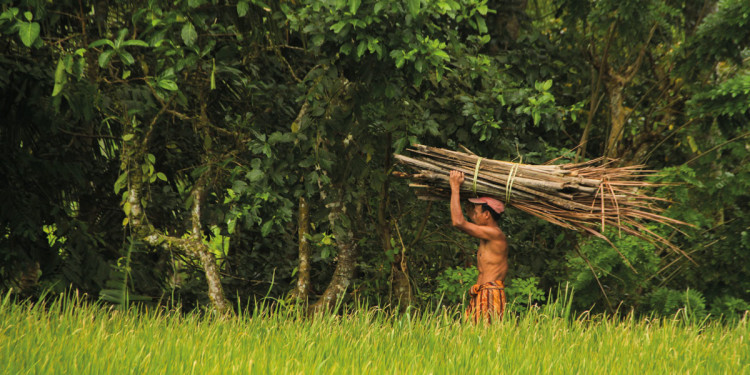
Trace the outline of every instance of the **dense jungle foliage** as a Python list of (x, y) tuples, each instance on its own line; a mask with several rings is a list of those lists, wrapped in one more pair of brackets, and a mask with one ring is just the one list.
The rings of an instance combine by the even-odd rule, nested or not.
[(458, 303), (475, 279), (475, 241), (451, 228), (447, 203), (418, 201), (405, 181), (392, 178), (393, 156), (413, 142), (454, 149), (462, 145), (487, 158), (542, 163), (560, 156), (580, 161), (606, 154), (624, 165), (641, 164), (660, 171), (658, 181), (675, 183), (651, 193), (670, 200), (666, 215), (693, 224), (689, 228), (651, 227), (690, 254), (690, 259), (650, 243), (613, 233), (614, 243), (632, 265), (632, 270), (609, 244), (509, 210), (500, 223), (510, 243), (509, 294), (516, 299), (515, 309), (544, 302), (548, 293), (572, 285), (576, 310), (626, 310), (669, 315), (686, 306), (697, 315), (735, 317), (750, 308), (750, 6), (746, 0), (496, 0), (347, 0), (1, 1), (0, 6), (0, 191), (4, 200), (0, 215), (0, 289), (32, 298), (73, 289), (112, 303), (179, 303), (189, 308), (203, 305), (223, 314), (261, 296), (308, 302), (312, 308), (329, 308), (354, 301), (395, 306)]

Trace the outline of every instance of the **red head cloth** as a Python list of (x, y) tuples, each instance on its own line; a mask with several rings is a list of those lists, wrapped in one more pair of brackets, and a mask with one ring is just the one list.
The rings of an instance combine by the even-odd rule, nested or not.
[(471, 203), (478, 204), (486, 204), (494, 211), (499, 214), (504, 211), (504, 204), (500, 201), (493, 198), (487, 197), (481, 197), (479, 198), (472, 198), (468, 199)]

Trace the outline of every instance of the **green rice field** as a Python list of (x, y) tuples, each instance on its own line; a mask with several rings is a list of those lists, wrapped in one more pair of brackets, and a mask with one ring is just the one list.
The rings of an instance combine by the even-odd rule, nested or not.
[(564, 310), (555, 305), (508, 317), (502, 322), (491, 326), (475, 325), (462, 321), (457, 310), (438, 309), (424, 314), (409, 312), (396, 315), (373, 309), (358, 310), (348, 314), (302, 318), (295, 313), (256, 307), (253, 316), (241, 316), (223, 319), (207, 318), (195, 313), (127, 311), (62, 299), (45, 306), (13, 302), (6, 296), (0, 304), (0, 374), (426, 374), (750, 374), (750, 329), (746, 318), (735, 323), (691, 322), (681, 319), (659, 319), (611, 318), (587, 315), (568, 317)]

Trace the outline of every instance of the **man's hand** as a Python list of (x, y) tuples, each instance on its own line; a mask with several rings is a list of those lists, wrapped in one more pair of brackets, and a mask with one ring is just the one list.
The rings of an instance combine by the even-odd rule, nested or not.
[(465, 177), (463, 172), (455, 170), (450, 171), (450, 182), (451, 190), (454, 191), (460, 191), (460, 187), (461, 185), (464, 181)]

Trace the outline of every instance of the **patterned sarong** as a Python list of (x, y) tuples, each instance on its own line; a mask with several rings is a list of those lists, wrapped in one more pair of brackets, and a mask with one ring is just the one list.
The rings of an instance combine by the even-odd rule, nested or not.
[(482, 285), (476, 284), (471, 287), (469, 292), (471, 299), (469, 306), (466, 312), (466, 317), (476, 323), (480, 322), (480, 319), (490, 323), (495, 320), (502, 320), (506, 303), (506, 297), (504, 289), (504, 283), (500, 280), (483, 284)]

